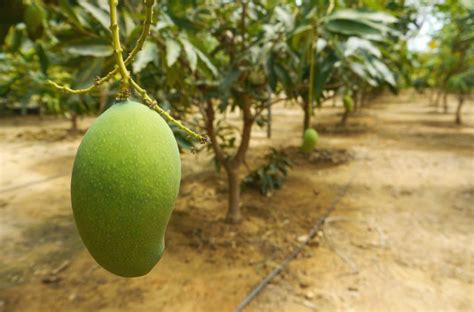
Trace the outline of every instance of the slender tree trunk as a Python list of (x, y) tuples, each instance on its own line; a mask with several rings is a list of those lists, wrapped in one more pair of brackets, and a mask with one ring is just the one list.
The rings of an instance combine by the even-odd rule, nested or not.
[(271, 138), (272, 136), (272, 112), (271, 103), (268, 107), (267, 112), (267, 138)]
[(358, 91), (354, 91), (353, 94), (354, 105), (354, 109), (352, 110), (357, 111), (359, 108), (359, 93)]
[(340, 125), (344, 126), (346, 123), (349, 113), (347, 110), (345, 110), (342, 116), (342, 118), (340, 122)]
[(332, 106), (333, 108), (336, 107), (337, 93), (335, 93), (333, 99)]
[(438, 111), (439, 108), (440, 100), (442, 93), (442, 91), (441, 90), (437, 90), (435, 98), (434, 104), (436, 107)]
[(239, 222), (241, 218), (240, 201), (240, 180), (238, 172), (240, 166), (234, 168), (233, 166), (226, 166), (226, 170), (228, 181), (228, 208), (226, 216), (226, 221), (234, 224)]
[(71, 114), (71, 127), (70, 131), (73, 132), (77, 132), (78, 130), (78, 114), (74, 111), (72, 111)]
[(217, 140), (217, 135), (214, 128), (215, 111), (210, 100), (207, 102), (206, 113), (206, 129), (211, 141), (212, 146), (216, 157), (219, 162), (224, 165), (227, 174), (228, 182), (228, 208), (226, 216), (226, 221), (230, 223), (237, 223), (241, 220), (240, 199), (240, 180), (239, 173), (241, 164), (245, 161), (246, 153), (250, 144), (251, 130), (254, 120), (251, 110), (251, 100), (248, 96), (243, 96), (242, 99), (243, 126), (241, 134), (241, 140), (237, 150), (233, 157), (226, 157)]
[(434, 105), (434, 101), (436, 92), (435, 89), (433, 89), (429, 91), (429, 105)]
[(359, 94), (359, 107), (361, 108), (363, 107), (365, 103), (364, 104), (365, 96), (365, 88), (361, 88), (361, 90)]
[(456, 111), (456, 118), (455, 120), (456, 124), (460, 125), (462, 124), (461, 115), (461, 110), (464, 103), (464, 97), (463, 95), (459, 95), (458, 100), (458, 105)]
[(308, 111), (308, 108), (309, 102), (307, 99), (303, 98), (304, 106), (303, 104), (304, 116), (304, 121), (303, 123), (304, 127), (303, 132), (307, 129), (311, 127), (310, 123), (311, 117)]
[(443, 110), (446, 115), (448, 112), (448, 93), (446, 92), (444, 92), (443, 97)]

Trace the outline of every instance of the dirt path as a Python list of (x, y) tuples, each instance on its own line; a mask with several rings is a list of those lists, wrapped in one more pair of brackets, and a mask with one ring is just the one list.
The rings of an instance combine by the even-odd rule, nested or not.
[[(323, 139), (317, 153), (309, 160), (296, 156), (295, 166), (283, 188), (267, 199), (252, 191), (243, 194), (244, 221), (236, 227), (222, 223), (226, 202), (224, 177), (215, 175), (209, 155), (183, 155), (183, 181), (178, 202), (167, 233), (167, 250), (162, 260), (148, 276), (137, 279), (123, 279), (115, 277), (98, 267), (82, 246), (73, 223), (69, 201), (69, 177), (72, 162), (80, 137), (66, 134), (67, 123), (53, 119), (10, 121), (0, 120), (0, 311), (227, 311), (231, 311), (257, 282), (287, 255), (333, 200), (339, 190), (353, 177), (347, 196), (342, 200), (324, 228), (324, 232), (249, 306), (248, 311), (473, 311), (474, 248), (473, 213), (474, 191), (474, 116), (471, 104), (466, 106), (465, 127), (452, 127), (452, 115), (438, 114), (424, 104), (413, 105), (413, 96), (380, 98), (376, 105), (351, 118), (347, 129), (334, 128), (340, 109), (326, 108), (320, 112), (316, 120)], [(293, 157), (300, 138), (301, 113), (296, 108), (278, 107), (274, 110), (274, 139), (267, 141), (264, 129), (254, 131), (249, 166), (258, 165), (269, 145), (285, 148)], [(315, 157), (322, 152), (329, 154), (328, 160)], [(87, 119), (81, 125), (86, 126), (93, 120)]]
[[(461, 129), (451, 127), (449, 118), (432, 113), (433, 108), (412, 106), (401, 98), (402, 102), (376, 106), (366, 112), (377, 118), (372, 134), (347, 142), (363, 156), (349, 167), (355, 176), (348, 193), (328, 221), (320, 239), (321, 245), (291, 264), (284, 276), (274, 283), (250, 306), (248, 311), (474, 311), (474, 132), (472, 126)], [(326, 181), (344, 181), (344, 174), (328, 175)]]

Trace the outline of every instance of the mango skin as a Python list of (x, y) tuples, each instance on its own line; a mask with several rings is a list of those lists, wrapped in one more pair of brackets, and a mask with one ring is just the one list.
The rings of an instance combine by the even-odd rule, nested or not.
[(74, 163), (71, 184), (71, 198), (74, 217), (80, 236), (92, 256), (102, 267), (110, 272), (123, 277), (135, 277), (144, 275), (152, 269), (162, 256), (165, 246), (164, 240), (165, 232), (179, 189), (181, 177), (181, 167), (178, 146), (171, 130), (161, 116), (144, 105), (134, 102), (127, 101), (116, 103), (99, 117), (87, 132), (80, 145)]
[(316, 130), (311, 128), (309, 128), (305, 130), (303, 138), (303, 144), (301, 148), (301, 150), (305, 153), (311, 153), (314, 149), (319, 139), (319, 136)]
[(353, 112), (353, 107), (354, 105), (352, 97), (351, 97), (348, 95), (347, 95), (343, 97), (343, 104), (346, 111), (350, 113)]

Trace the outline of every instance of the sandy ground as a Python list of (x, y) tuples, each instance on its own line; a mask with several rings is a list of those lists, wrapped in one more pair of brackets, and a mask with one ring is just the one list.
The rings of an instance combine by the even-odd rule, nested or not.
[[(378, 98), (373, 105), (353, 115), (345, 129), (336, 127), (341, 108), (326, 108), (316, 114), (315, 125), (322, 137), (319, 150), (309, 158), (300, 157), (294, 147), (299, 144), (301, 118), (299, 109), (280, 106), (275, 108), (274, 138), (267, 140), (263, 129), (255, 131), (248, 160), (251, 167), (259, 163), (270, 145), (286, 149), (296, 163), (283, 188), (269, 197), (263, 197), (251, 190), (243, 194), (244, 221), (237, 226), (222, 223), (226, 204), (226, 187), (223, 177), (215, 173), (208, 154), (183, 154), (183, 179), (179, 199), (167, 233), (167, 249), (164, 257), (151, 273), (142, 278), (126, 279), (115, 277), (97, 266), (84, 248), (74, 227), (69, 200), (69, 182), (72, 161), (81, 136), (67, 134), (67, 122), (57, 119), (0, 119), (0, 311), (232, 311), (252, 287), (283, 259), (297, 244), (345, 186), (349, 185), (348, 191), (331, 215), (319, 236), (310, 243), (301, 255), (248, 306), (247, 311), (474, 311), (474, 112), (472, 103), (466, 106), (464, 127), (453, 126), (453, 116), (439, 113), (422, 98), (407, 94), (399, 97)], [(81, 124), (85, 129), (93, 120), (86, 119)]]

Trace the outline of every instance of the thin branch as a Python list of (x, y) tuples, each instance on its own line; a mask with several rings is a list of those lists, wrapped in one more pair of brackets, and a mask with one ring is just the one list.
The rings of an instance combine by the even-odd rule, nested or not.
[(244, 122), (242, 131), (241, 140), (239, 147), (235, 155), (232, 160), (236, 164), (240, 164), (245, 159), (245, 155), (248, 149), (250, 141), (251, 135), (251, 129), (254, 121), (255, 116), (253, 116), (251, 111), (250, 104), (251, 99), (243, 95), (243, 100), (244, 102), (242, 106), (243, 114), (243, 120)]
[(246, 30), (246, 22), (247, 8), (247, 4), (246, 0), (241, 0), (242, 10), (241, 22), (240, 27), (241, 34), (242, 38), (241, 47), (242, 52), (246, 50), (245, 36)]
[(125, 65), (122, 53), (123, 51), (120, 40), (120, 32), (118, 23), (117, 10), (118, 0), (109, 0), (110, 14), (110, 29), (112, 33), (114, 52), (115, 57), (120, 73), (122, 77), (121, 84), (121, 96), (119, 93), (119, 97), (128, 98), (128, 88), (130, 79), (130, 75)]
[(286, 101), (291, 100), (287, 97), (283, 97), (285, 98), (278, 98), (272, 101), (268, 101), (268, 104), (263, 106), (258, 110), (255, 112), (254, 117), (255, 118), (259, 117), (263, 112), (264, 110), (269, 108), (269, 107), (274, 105), (278, 103), (284, 101)]
[(213, 105), (211, 100), (207, 100), (207, 105), (205, 109), (206, 123), (206, 130), (210, 138), (211, 143), (216, 156), (219, 162), (225, 165), (226, 163), (225, 154), (221, 147), (220, 146), (217, 140), (217, 137), (214, 126), (215, 113)]
[(157, 101), (152, 99), (147, 93), (146, 90), (139, 86), (137, 82), (130, 78), (130, 82), (132, 86), (140, 95), (149, 107), (157, 112), (167, 120), (175, 125), (180, 129), (192, 137), (198, 140), (204, 144), (209, 142), (209, 137), (205, 136), (199, 134), (186, 127), (182, 122), (172, 117), (169, 113), (164, 110), (158, 105)]
[[(126, 66), (128, 65), (133, 61), (136, 56), (142, 49), (148, 35), (149, 35), (152, 22), (153, 11), (153, 7), (155, 0), (145, 0), (146, 11), (145, 14), (145, 20), (143, 24), (143, 28), (140, 37), (139, 37), (135, 46), (128, 56), (124, 62)], [(73, 89), (69, 87), (57, 84), (57, 83), (51, 80), (47, 81), (50, 85), (61, 91), (70, 93), (75, 94), (81, 94), (86, 93), (101, 85), (110, 80), (113, 76), (119, 72), (119, 67), (116, 65), (113, 70), (108, 73), (102, 78), (98, 78), (92, 85), (86, 88), (82, 89)]]

